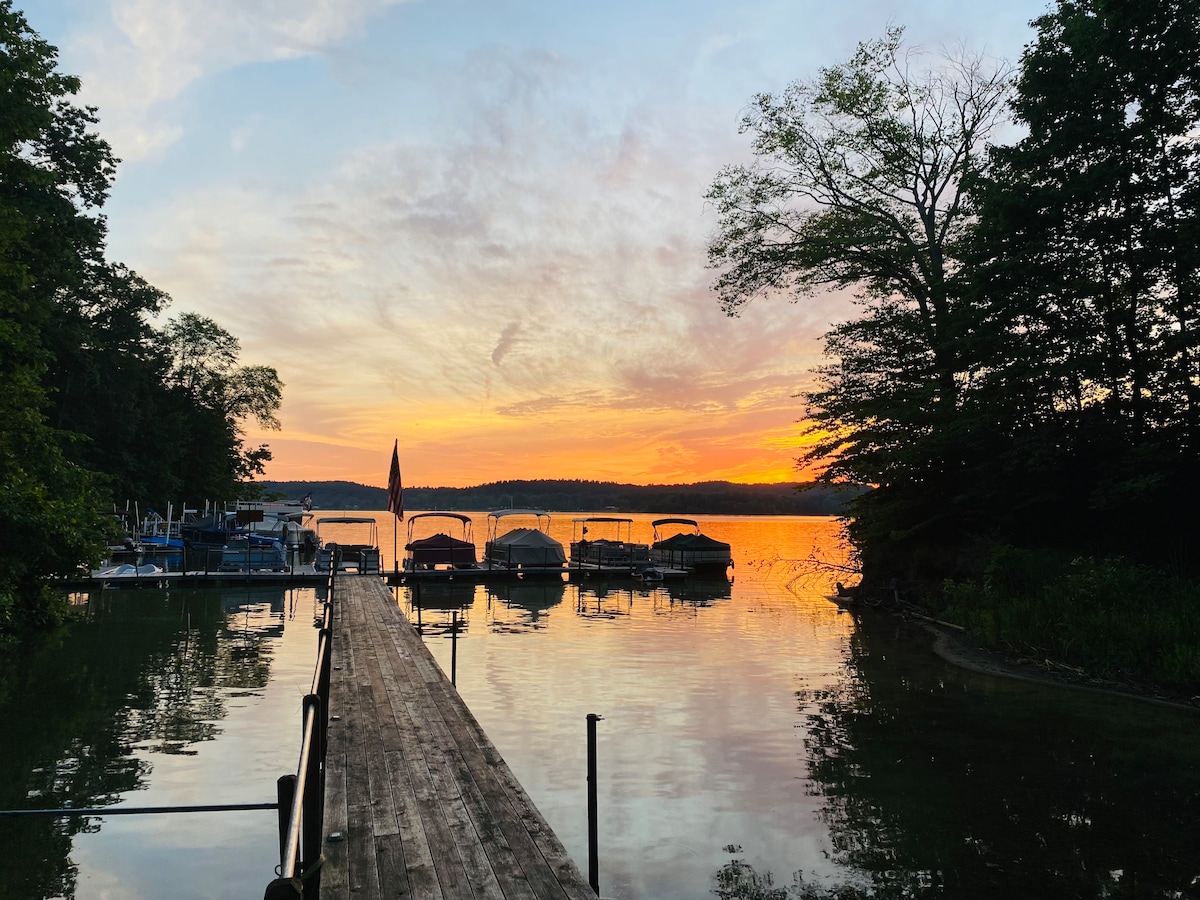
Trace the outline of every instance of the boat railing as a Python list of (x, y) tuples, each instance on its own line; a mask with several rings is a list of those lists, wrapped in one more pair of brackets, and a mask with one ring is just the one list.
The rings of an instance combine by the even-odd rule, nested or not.
[(310, 692), (303, 700), (301, 748), (296, 773), (283, 776), (277, 781), (280, 848), (280, 863), (276, 878), (266, 888), (264, 900), (295, 900), (319, 895), (319, 870), (323, 837), (324, 780), (331, 667), (332, 614), (336, 576), (340, 568), (341, 551), (335, 543), (321, 625), (318, 637), (318, 652)]

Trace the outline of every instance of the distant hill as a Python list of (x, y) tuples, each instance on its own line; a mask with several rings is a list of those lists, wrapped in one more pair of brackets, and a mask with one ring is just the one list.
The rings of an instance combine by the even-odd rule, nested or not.
[[(512, 507), (538, 508), (556, 512), (598, 511), (611, 508), (624, 513), (772, 515), (844, 515), (846, 503), (867, 488), (788, 483), (778, 484), (739, 484), (718, 481), (676, 485), (637, 485), (578, 480), (537, 480), (533, 481), (505, 481), (465, 488), (405, 487), (404, 496), (405, 509), (475, 511)], [(386, 489), (346, 481), (292, 482), (259, 482), (268, 491), (296, 501), (311, 493), (315, 508), (330, 510), (386, 510)]]

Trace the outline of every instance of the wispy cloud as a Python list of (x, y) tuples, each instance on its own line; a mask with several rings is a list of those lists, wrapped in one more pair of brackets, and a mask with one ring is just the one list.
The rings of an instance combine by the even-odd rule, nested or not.
[[(286, 384), (281, 432), (262, 435), (276, 452), (275, 477), (343, 477), (380, 484), (397, 435), (411, 483), (469, 483), (507, 477), (611, 477), (623, 480), (780, 479), (791, 477), (804, 439), (795, 423), (825, 329), (850, 311), (845, 295), (752, 303), (736, 321), (723, 316), (711, 291), (704, 247), (716, 223), (702, 195), (720, 165), (748, 158), (748, 142), (737, 134), (737, 116), (755, 90), (773, 90), (838, 58), (906, 13), (935, 44), (962, 15), (948, 0), (903, 0), (899, 11), (879, 0), (815, 9), (802, 4), (710, 5), (679, 16), (623, 0), (602, 7), (530, 2), (449, 6), (383, 0), (108, 0), (109, 18), (97, 17), (55, 39), (84, 83), (84, 101), (100, 106), (102, 133), (127, 162), (109, 208), (113, 253), (174, 297), (174, 308), (208, 314), (240, 338), (246, 360), (275, 366)], [(1038, 4), (1022, 0), (1026, 11), (994, 6), (976, 18), (986, 36), (1008, 18), (1022, 26)]]
[(111, 0), (111, 19), (104, 29), (74, 36), (69, 48), (84, 80), (83, 100), (101, 109), (106, 137), (126, 162), (158, 156), (169, 146), (182, 138), (185, 130), (169, 103), (199, 80), (251, 63), (268, 63), (335, 51), (338, 42), (361, 33), (370, 17), (404, 0)]
[[(353, 152), (298, 196), (259, 185), (180, 195), (148, 243), (155, 249), (148, 274), (174, 294), (180, 307), (199, 306), (242, 336), (247, 356), (278, 366), (292, 396), (304, 397), (308, 421), (325, 421), (328, 410), (363, 403), (381, 441), (416, 409), (457, 421), (462, 410), (473, 410), (472, 428), (518, 418), (543, 422), (554, 447), (564, 439), (551, 420), (586, 410), (576, 428), (607, 414), (635, 421), (667, 411), (687, 417), (730, 416), (767, 383), (780, 398), (794, 394), (819, 349), (813, 337), (828, 323), (809, 307), (772, 304), (731, 321), (721, 314), (709, 289), (704, 249), (709, 228), (701, 196), (712, 169), (706, 155), (682, 153), (665, 128), (640, 132), (634, 122), (613, 130), (604, 117), (573, 105), (570, 98), (595, 90), (589, 75), (559, 58), (491, 48), (448, 77), (467, 80), (447, 115), (465, 125), (455, 140), (436, 147), (400, 142), (383, 143)], [(681, 113), (666, 103), (645, 115), (660, 119)], [(294, 427), (287, 399), (284, 428)]]

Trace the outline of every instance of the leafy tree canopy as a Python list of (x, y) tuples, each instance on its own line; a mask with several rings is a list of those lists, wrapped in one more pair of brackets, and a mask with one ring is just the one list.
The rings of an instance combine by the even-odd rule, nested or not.
[[(708, 192), (720, 219), (709, 249), (720, 303), (732, 315), (761, 294), (781, 293), (798, 300), (821, 288), (854, 289), (858, 313), (826, 334), (826, 361), (806, 399), (815, 445), (805, 461), (825, 463), (825, 478), (878, 485), (856, 502), (850, 530), (868, 575), (936, 578), (981, 572), (981, 546), (1010, 545), (1151, 556), (1196, 534), (1193, 511), (1200, 496), (1200, 110), (1200, 0), (1060, 0), (1039, 20), (1013, 80), (1005, 67), (960, 54), (923, 69), (897, 29), (859, 47), (853, 58), (781, 93), (756, 97), (741, 126), (753, 136), (754, 164), (723, 169)], [(1027, 134), (1009, 147), (987, 145), (1010, 116)]]
[(105, 259), (106, 226), (100, 211), (111, 186), (117, 161), (107, 143), (95, 132), (96, 110), (73, 102), (80, 80), (57, 71), (57, 51), (33, 32), (10, 0), (0, 0), (0, 633), (21, 622), (51, 621), (60, 602), (46, 587), (46, 577), (72, 574), (79, 566), (97, 563), (108, 526), (100, 510), (126, 498), (151, 502), (235, 496), (240, 482), (261, 473), (270, 450), (244, 447), (241, 423), (251, 417), (266, 427), (277, 427), (282, 384), (269, 366), (237, 366), (238, 341), (209, 320), (185, 314), (157, 333), (150, 321), (167, 306), (168, 297), (125, 267)]
[(78, 80), (55, 73), (56, 51), (35, 35), (10, 0), (0, 0), (0, 631), (15, 622), (46, 619), (54, 602), (43, 581), (46, 575), (66, 575), (83, 562), (96, 560), (104, 528), (98, 511), (102, 495), (95, 477), (67, 459), (66, 436), (48, 425), (44, 411), (48, 401), (42, 381), (51, 359), (42, 338), (60, 296), (79, 287), (98, 258), (104, 231), (102, 220), (93, 212), (106, 197), (115, 162), (107, 145), (91, 131), (95, 111), (73, 105), (69, 99), (79, 88)]

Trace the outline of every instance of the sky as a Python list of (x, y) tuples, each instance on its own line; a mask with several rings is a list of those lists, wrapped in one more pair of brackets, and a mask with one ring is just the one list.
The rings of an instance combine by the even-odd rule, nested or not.
[(822, 334), (854, 309), (845, 294), (755, 300), (735, 319), (720, 312), (705, 249), (718, 221), (703, 195), (722, 166), (752, 159), (738, 122), (750, 99), (849, 58), (857, 43), (903, 24), (908, 42), (933, 55), (960, 47), (1015, 62), (1047, 3), (914, 0), (607, 0), (16, 0), (34, 30), (59, 49), (60, 70), (82, 77), (81, 102), (98, 107), (99, 131), (122, 161), (108, 205), (109, 254), (173, 297), (165, 318), (192, 311), (212, 318), (241, 341), (242, 363), (274, 366), (285, 385), (278, 432), (248, 428), (248, 443), (271, 445), (267, 479), (385, 483), (396, 442), (405, 485), (464, 486), (507, 479), (574, 478), (640, 483), (773, 482), (801, 480), (803, 391), (822, 360)]

